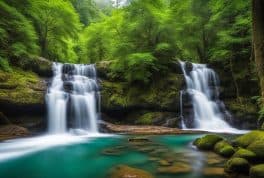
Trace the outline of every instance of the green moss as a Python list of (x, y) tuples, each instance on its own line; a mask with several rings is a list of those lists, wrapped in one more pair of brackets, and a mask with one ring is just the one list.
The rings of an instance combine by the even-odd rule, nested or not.
[(264, 164), (259, 164), (261, 165), (258, 165), (251, 167), (250, 172), (250, 178), (263, 178), (264, 176)]
[(249, 150), (255, 153), (258, 159), (258, 160), (262, 160), (263, 162), (264, 158), (264, 139), (261, 139), (257, 140), (250, 144), (247, 148)]
[(44, 101), (44, 85), (41, 81), (37, 75), (31, 72), (26, 72), (19, 69), (14, 68), (12, 72), (3, 74), (6, 76), (6, 81), (1, 83), (0, 88), (0, 100), (8, 103), (19, 104), (28, 104), (43, 103)]
[(231, 111), (238, 113), (236, 114), (242, 113), (240, 114), (249, 113), (256, 113), (258, 112), (258, 108), (257, 108), (256, 104), (252, 103), (250, 99), (246, 98), (242, 98), (242, 96), (239, 100), (235, 100), (235, 99), (227, 101), (225, 101), (225, 103)]
[(250, 166), (247, 160), (243, 158), (232, 158), (226, 162), (225, 167), (225, 171), (229, 173), (246, 173), (246, 175), (249, 171)]
[(229, 157), (233, 155), (234, 154), (235, 150), (227, 141), (223, 140), (224, 141), (219, 141), (219, 142), (215, 144), (214, 149), (214, 151), (222, 156), (227, 157)]
[(264, 140), (264, 131), (254, 131), (250, 132), (237, 138), (233, 141), (234, 145), (237, 146), (245, 148), (255, 141), (260, 139), (263, 140)]
[(193, 144), (197, 146), (198, 149), (205, 150), (212, 150), (217, 142), (218, 142), (222, 140), (223, 140), (223, 138), (219, 136), (215, 135), (207, 135), (203, 137), (196, 140), (195, 140)]
[(235, 157), (243, 158), (249, 161), (253, 161), (256, 160), (256, 154), (253, 152), (249, 150), (241, 148), (240, 148), (235, 152), (236, 153), (232, 156)]

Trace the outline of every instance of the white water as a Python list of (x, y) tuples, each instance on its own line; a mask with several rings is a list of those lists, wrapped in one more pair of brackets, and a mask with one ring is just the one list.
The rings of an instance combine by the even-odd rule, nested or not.
[[(218, 132), (237, 132), (238, 130), (231, 127), (227, 122), (223, 120), (224, 114), (228, 114), (228, 113), (223, 106), (221, 113), (220, 104), (222, 103), (219, 99), (219, 82), (217, 74), (213, 70), (209, 68), (204, 64), (192, 64), (192, 71), (187, 71), (185, 62), (180, 61), (181, 66), (185, 79), (187, 87), (186, 92), (190, 95), (193, 108), (194, 116), (194, 125), (196, 129), (200, 130), (204, 130)], [(184, 117), (182, 109), (182, 98), (181, 99), (180, 107), (181, 111), (182, 123), (182, 128), (187, 128), (183, 118)], [(180, 96), (182, 97), (182, 91)]]
[(100, 103), (97, 103), (98, 99), (100, 95), (97, 83), (96, 70), (94, 65), (70, 64), (66, 64), (54, 63), (53, 66), (54, 76), (51, 85), (48, 90), (46, 96), (48, 111), (48, 130), (50, 134), (62, 134), (67, 132), (68, 128), (72, 132), (80, 134), (94, 133), (98, 133), (97, 122), (97, 118), (99, 114), (100, 109), (96, 109), (100, 107)]

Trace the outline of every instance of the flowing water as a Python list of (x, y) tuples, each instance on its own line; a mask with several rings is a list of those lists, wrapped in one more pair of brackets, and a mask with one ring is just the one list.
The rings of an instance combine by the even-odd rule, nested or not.
[[(214, 70), (209, 68), (204, 64), (196, 64), (192, 63), (188, 68), (187, 63), (180, 61), (181, 66), (185, 79), (187, 87), (184, 92), (190, 96), (192, 104), (194, 116), (194, 127), (200, 130), (206, 130), (216, 132), (218, 131), (223, 132), (234, 132), (238, 131), (230, 126), (223, 118), (227, 116), (232, 117), (229, 113), (225, 108), (224, 104), (219, 98), (219, 89), (220, 83), (217, 75)], [(184, 118), (182, 102), (182, 93), (181, 96), (181, 117)], [(183, 118), (183, 128), (187, 126), (185, 123)]]
[[(128, 166), (145, 170), (151, 173), (157, 178), (209, 178), (224, 178), (223, 169), (224, 159), (212, 153), (208, 153), (200, 152), (193, 148), (191, 144), (193, 140), (202, 135), (179, 135), (177, 136), (148, 136), (151, 142), (141, 143), (133, 143), (128, 141), (128, 136), (119, 136), (99, 138), (81, 138), (76, 136), (71, 138), (67, 136), (68, 141), (63, 138), (56, 138), (56, 136), (51, 136), (44, 138), (42, 142), (34, 143), (34, 138), (30, 139), (13, 140), (8, 142), (0, 143), (0, 173), (1, 177), (12, 178), (57, 178), (61, 177), (66, 178), (109, 178), (109, 171), (117, 165), (124, 164)], [(175, 169), (178, 170), (178, 173), (160, 172), (160, 168), (165, 167), (160, 165), (160, 160), (167, 160), (173, 164), (177, 165)], [(31, 150), (22, 154), (7, 158), (4, 153), (16, 152), (15, 151)], [(46, 145), (50, 143), (50, 147), (39, 148), (35, 145)], [(54, 144), (59, 141), (60, 143)]]
[(48, 111), (48, 129), (50, 134), (62, 134), (67, 132), (68, 128), (71, 128), (71, 131), (79, 134), (96, 133), (98, 132), (97, 123), (97, 118), (99, 114), (100, 109), (100, 97), (99, 88), (97, 82), (96, 70), (94, 65), (72, 64), (66, 64), (54, 63), (53, 66), (54, 76), (51, 84), (48, 89), (46, 96), (47, 105)]

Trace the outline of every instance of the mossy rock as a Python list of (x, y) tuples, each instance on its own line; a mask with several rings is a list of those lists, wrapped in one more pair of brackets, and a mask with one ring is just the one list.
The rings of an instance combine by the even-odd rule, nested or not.
[(241, 148), (240, 148), (235, 152), (236, 153), (232, 156), (235, 157), (243, 158), (249, 161), (253, 161), (256, 160), (256, 154), (253, 152), (249, 150)]
[(130, 177), (137, 178), (154, 178), (154, 176), (150, 173), (144, 170), (127, 166), (128, 165), (118, 165), (118, 166), (114, 168), (110, 171), (110, 176), (108, 177), (113, 178), (126, 178)]
[(217, 142), (214, 147), (214, 151), (222, 156), (227, 157), (231, 157), (235, 152), (235, 150), (227, 141), (223, 140), (218, 142)]
[(239, 137), (234, 140), (233, 143), (236, 147), (237, 146), (244, 148), (248, 147), (249, 145), (255, 141), (260, 139), (263, 140), (264, 140), (264, 131), (253, 131), (251, 132), (250, 132)]
[(256, 165), (252, 167), (251, 167), (249, 175), (250, 175), (250, 178), (263, 178), (264, 176), (264, 164), (258, 164), (260, 165)]
[(232, 158), (226, 162), (225, 167), (225, 171), (229, 173), (235, 173), (248, 174), (250, 166), (247, 160), (243, 158)]
[(260, 140), (257, 140), (250, 144), (247, 148), (249, 150), (255, 153), (257, 157), (258, 160), (263, 161), (264, 161), (264, 140), (262, 139), (258, 139)]
[(223, 138), (219, 136), (215, 135), (207, 135), (201, 138), (196, 139), (193, 144), (196, 146), (197, 146), (198, 149), (205, 150), (212, 150), (217, 142), (221, 141), (222, 139), (223, 141)]

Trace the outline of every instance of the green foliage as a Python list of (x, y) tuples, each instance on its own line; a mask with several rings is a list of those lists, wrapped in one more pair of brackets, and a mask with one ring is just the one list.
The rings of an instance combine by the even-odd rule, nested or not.
[(31, 22), (26, 19), (23, 15), (14, 8), (1, 1), (0, 4), (0, 47), (1, 45), (0, 52), (0, 60), (1, 68), (5, 70), (9, 70), (9, 63), (17, 64), (17, 63), (21, 62), (21, 58), (27, 58), (34, 54), (38, 54), (37, 37)]

